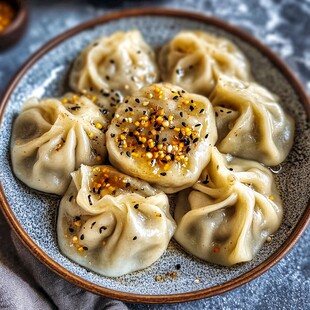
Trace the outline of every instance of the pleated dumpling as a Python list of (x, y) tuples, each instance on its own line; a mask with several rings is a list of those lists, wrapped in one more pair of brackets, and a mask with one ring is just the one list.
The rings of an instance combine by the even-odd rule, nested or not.
[(220, 151), (224, 153), (228, 153), (243, 158), (255, 160), (270, 166), (279, 164), (286, 158), (292, 146), (294, 137), (294, 121), (289, 115), (285, 113), (279, 102), (279, 98), (260, 85), (252, 82), (251, 83), (243, 82), (237, 79), (225, 76), (221, 76), (215, 88), (210, 97), (210, 99), (215, 111), (217, 128), (219, 137), (217, 142), (217, 146)]
[(98, 166), (90, 167), (82, 165), (80, 169), (72, 174), (73, 180), (60, 204), (58, 216), (57, 230), (59, 247), (64, 254), (77, 263), (106, 276), (115, 277), (146, 268), (158, 260), (166, 249), (176, 227), (175, 223), (169, 212), (169, 204), (167, 196), (163, 193), (153, 188), (147, 183), (120, 173), (111, 166)]
[(104, 129), (106, 131), (107, 123), (107, 119), (97, 106), (89, 99), (84, 96), (79, 96), (72, 94), (67, 94), (63, 99), (45, 99), (41, 100), (34, 98), (28, 100), (14, 123), (12, 134), (11, 154), (13, 169), (16, 176), (27, 185), (33, 188), (44, 192), (62, 195), (66, 191), (71, 179), (70, 173), (79, 168), (81, 164), (93, 165), (102, 163), (105, 159), (107, 154), (106, 150)]
[(118, 108), (107, 133), (107, 145), (110, 161), (113, 165), (123, 172), (147, 181), (167, 193), (173, 193), (192, 185), (197, 181), (203, 169), (208, 162), (211, 147), (216, 142), (217, 136), (214, 113), (211, 104), (208, 99), (202, 96), (188, 93), (179, 87), (167, 83), (163, 84), (153, 84), (145, 87), (128, 98)]
[(174, 237), (183, 248), (190, 253), (204, 260), (217, 264), (228, 266), (238, 263), (250, 261), (262, 246), (268, 236), (273, 233), (279, 228), (282, 218), (282, 204), (271, 173), (268, 169), (256, 162), (242, 159), (234, 158), (230, 155), (223, 155), (214, 147), (209, 163), (203, 172), (199, 181), (193, 186), (193, 190), (187, 190), (180, 193), (178, 199), (175, 212), (175, 217), (178, 227)]
[(216, 37), (208, 33), (196, 31), (182, 31), (177, 35), (161, 49), (159, 57), (159, 64), (160, 70), (163, 80), (179, 86), (190, 92), (208, 96), (214, 87), (220, 74), (226, 74), (247, 81), (251, 79), (250, 68), (249, 64), (246, 58), (239, 48), (230, 41), (220, 37)]
[(155, 60), (155, 54), (151, 47), (144, 41), (142, 36), (138, 30), (125, 32), (116, 32), (110, 36), (102, 37), (84, 49), (75, 61), (73, 68), (70, 74), (70, 85), (74, 91), (80, 91), (92, 89), (109, 93), (116, 90), (120, 92), (124, 96), (128, 95), (146, 85), (158, 81), (158, 69)]

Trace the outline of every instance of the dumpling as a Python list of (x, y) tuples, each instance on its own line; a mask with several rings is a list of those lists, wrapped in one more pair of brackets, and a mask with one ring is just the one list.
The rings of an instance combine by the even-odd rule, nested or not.
[(196, 93), (208, 96), (214, 87), (220, 74), (226, 74), (247, 81), (251, 79), (250, 68), (249, 64), (245, 56), (233, 43), (226, 39), (214, 36), (205, 32), (193, 31), (182, 31), (177, 35), (161, 49), (159, 56), (159, 67), (164, 81), (180, 86), (189, 92)]
[(208, 162), (210, 149), (217, 139), (214, 112), (208, 99), (202, 96), (188, 93), (179, 87), (167, 83), (163, 84), (153, 84), (143, 88), (129, 97), (118, 108), (107, 133), (107, 146), (110, 163), (123, 172), (147, 181), (167, 193), (173, 193), (192, 185), (197, 181), (203, 169)]
[(198, 182), (193, 186), (193, 190), (183, 191), (178, 198), (175, 213), (175, 219), (178, 226), (174, 237), (185, 250), (201, 259), (217, 264), (228, 266), (243, 262), (250, 261), (262, 246), (268, 236), (273, 233), (279, 228), (282, 218), (282, 204), (273, 179), (271, 172), (257, 162), (235, 158), (229, 155), (223, 155), (214, 147), (209, 163), (203, 172)]
[(167, 196), (163, 193), (153, 188), (147, 183), (120, 173), (111, 166), (98, 166), (90, 167), (82, 165), (80, 169), (72, 174), (73, 180), (66, 193), (61, 201), (58, 216), (57, 230), (59, 247), (64, 254), (77, 263), (106, 276), (115, 277), (146, 268), (158, 260), (166, 249), (176, 227), (175, 223), (169, 212), (169, 204)]
[(158, 69), (155, 60), (155, 54), (151, 47), (145, 43), (139, 31), (134, 30), (126, 32), (117, 32), (110, 36), (101, 38), (85, 48), (76, 60), (71, 71), (69, 83), (73, 90), (78, 91), (88, 90), (91, 88), (98, 91), (109, 93), (116, 90), (125, 96), (128, 95), (146, 85), (158, 81)]
[(217, 146), (220, 151), (224, 153), (228, 153), (243, 158), (255, 160), (266, 165), (276, 165), (284, 161), (292, 146), (294, 137), (294, 122), (290, 116), (285, 113), (279, 103), (279, 98), (263, 87), (255, 83), (249, 83), (225, 76), (221, 76), (215, 88), (210, 97), (215, 112), (219, 138), (218, 137)]
[(14, 123), (12, 134), (11, 154), (13, 169), (16, 176), (27, 185), (33, 188), (44, 192), (62, 195), (66, 191), (71, 179), (70, 173), (79, 168), (81, 164), (86, 164), (91, 165), (103, 163), (107, 155), (105, 141), (105, 132), (108, 123), (106, 118), (98, 106), (84, 96), (81, 97), (73, 94), (67, 94), (63, 99), (45, 99), (41, 100), (34, 98), (28, 100)]

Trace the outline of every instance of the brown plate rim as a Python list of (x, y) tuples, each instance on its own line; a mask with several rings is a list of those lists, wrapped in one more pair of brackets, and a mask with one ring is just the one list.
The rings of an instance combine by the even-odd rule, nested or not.
[[(16, 218), (7, 201), (3, 190), (2, 183), (0, 183), (0, 203), (1, 209), (8, 222), (19, 238), (23, 243), (32, 253), (36, 257), (48, 267), (60, 276), (71, 283), (91, 292), (102, 296), (127, 302), (142, 303), (172, 303), (192, 301), (210, 297), (223, 293), (236, 288), (256, 278), (268, 270), (287, 254), (300, 237), (310, 220), (310, 200), (301, 218), (290, 235), (276, 252), (258, 266), (236, 278), (213, 287), (201, 290), (184, 293), (165, 295), (143, 295), (117, 291), (99, 286), (89, 282), (75, 275), (54, 261), (40, 248), (34, 242), (21, 226)], [(65, 40), (80, 32), (98, 25), (106, 23), (117, 19), (141, 16), (150, 16), (179, 17), (203, 22), (217, 27), (235, 35), (256, 48), (274, 64), (286, 78), (293, 88), (304, 106), (308, 117), (310, 120), (310, 99), (307, 95), (302, 85), (286, 64), (266, 46), (248, 33), (228, 23), (217, 18), (197, 13), (175, 9), (157, 8), (140, 8), (136, 9), (124, 10), (105, 15), (83, 23), (59, 35), (44, 45), (34, 55), (30, 57), (9, 84), (0, 103), (0, 125), (4, 115), (5, 108), (13, 91), (18, 83), (31, 66), (36, 62), (46, 53)]]

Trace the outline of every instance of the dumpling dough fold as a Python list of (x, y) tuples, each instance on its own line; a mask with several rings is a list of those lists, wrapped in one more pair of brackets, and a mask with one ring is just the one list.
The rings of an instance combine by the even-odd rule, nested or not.
[(273, 233), (279, 228), (282, 218), (282, 204), (271, 173), (268, 169), (253, 161), (234, 158), (229, 155), (223, 155), (214, 147), (209, 163), (203, 172), (198, 182), (193, 186), (193, 190), (188, 189), (180, 193), (177, 202), (175, 213), (175, 219), (178, 226), (174, 237), (186, 251), (206, 261), (221, 265), (228, 266), (243, 262), (250, 261), (262, 246), (268, 236)]
[(286, 158), (292, 146), (294, 137), (294, 121), (289, 115), (285, 113), (279, 102), (279, 98), (263, 87), (253, 82), (248, 83), (226, 76), (221, 76), (215, 88), (210, 97), (210, 100), (214, 108), (215, 112), (219, 138), (216, 145), (221, 152), (231, 154), (242, 158), (254, 160), (270, 166), (278, 165)]
[(158, 69), (155, 60), (155, 54), (151, 47), (144, 41), (140, 32), (136, 30), (125, 32), (117, 32), (109, 36), (103, 37), (97, 40), (84, 49), (75, 61), (70, 74), (70, 85), (75, 92), (92, 89), (108, 93), (117, 90), (124, 96), (128, 95), (146, 85), (158, 81)]
[(19, 179), (32, 188), (45, 192), (61, 195), (66, 191), (71, 179), (70, 173), (79, 168), (81, 164), (86, 164), (91, 165), (101, 163), (105, 160), (107, 154), (106, 150), (104, 129), (106, 131), (107, 124), (107, 120), (100, 110), (100, 108), (87, 98), (83, 96), (82, 97), (72, 94), (68, 94), (61, 99), (44, 99), (40, 100), (35, 98), (29, 99), (25, 104), (20, 115), (16, 119), (13, 126), (11, 146), (11, 154), (13, 169), (14, 173)]
[(250, 67), (247, 59), (237, 46), (230, 41), (223, 38), (214, 36), (208, 33), (197, 31), (182, 31), (177, 35), (161, 49), (159, 56), (159, 65), (161, 74), (164, 81), (180, 86), (190, 92), (208, 96), (214, 87), (220, 74), (225, 74), (239, 78), (246, 81), (251, 80)]
[(57, 227), (58, 241), (61, 251), (74, 261), (105, 276), (115, 277), (146, 268), (158, 260), (166, 249), (176, 227), (175, 223), (169, 212), (169, 204), (167, 196), (163, 193), (153, 188), (147, 183), (120, 173), (111, 166), (98, 166), (90, 167), (82, 165), (80, 169), (72, 174), (73, 180), (66, 193), (60, 203)]

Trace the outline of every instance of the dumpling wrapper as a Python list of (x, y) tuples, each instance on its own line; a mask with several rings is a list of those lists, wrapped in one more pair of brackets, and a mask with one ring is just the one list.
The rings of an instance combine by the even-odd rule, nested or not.
[(107, 124), (107, 120), (98, 107), (90, 100), (82, 95), (82, 97), (72, 94), (68, 94), (62, 99), (44, 99), (40, 100), (36, 98), (29, 99), (24, 105), (20, 114), (15, 121), (13, 126), (11, 146), (11, 154), (13, 169), (16, 176), (23, 182), (30, 187), (43, 192), (52, 193), (60, 195), (64, 194), (71, 180), (70, 173), (79, 168), (81, 164), (86, 164), (91, 165), (103, 163), (107, 155), (104, 130), (106, 130)]
[(113, 166), (130, 175), (140, 178), (149, 182), (166, 193), (173, 193), (193, 185), (198, 179), (203, 169), (208, 162), (211, 146), (215, 144), (217, 137), (214, 112), (208, 99), (202, 96), (188, 93), (179, 87), (164, 82), (164, 84), (153, 84), (143, 88), (129, 97), (118, 108), (106, 135), (109, 159)]
[(73, 90), (78, 91), (89, 90), (91, 89), (105, 92), (118, 91), (124, 96), (128, 95), (146, 85), (158, 81), (159, 74), (155, 59), (155, 54), (151, 47), (144, 41), (140, 32), (136, 30), (125, 32), (117, 32), (109, 36), (103, 37), (97, 40), (84, 49), (75, 61), (70, 76), (70, 85)]
[(61, 252), (77, 263), (105, 276), (115, 277), (146, 268), (158, 260), (166, 249), (176, 227), (175, 223), (170, 214), (168, 198), (164, 193), (153, 188), (147, 183), (120, 173), (111, 166), (98, 166), (90, 167), (82, 165), (80, 169), (72, 174), (73, 180), (62, 200), (59, 208), (57, 228), (58, 242)]
[(179, 86), (190, 92), (208, 96), (216, 84), (218, 77), (222, 74), (233, 76), (245, 81), (251, 80), (250, 67), (247, 59), (237, 46), (230, 41), (221, 37), (217, 37), (205, 32), (195, 31), (182, 31), (177, 35), (161, 49), (159, 56), (159, 67), (163, 80)]
[(192, 190), (187, 189), (179, 194), (175, 211), (175, 219), (178, 226), (174, 238), (186, 251), (208, 262), (228, 266), (252, 260), (254, 256), (262, 246), (268, 236), (276, 231), (280, 225), (283, 213), (282, 204), (271, 173), (268, 169), (256, 162), (242, 159), (234, 158), (229, 155), (223, 155), (215, 147), (209, 163), (203, 172), (199, 182), (194, 185)]
[(214, 108), (216, 115), (216, 121), (219, 137), (216, 145), (222, 153), (228, 153), (241, 158), (250, 159), (260, 162), (266, 165), (273, 166), (280, 164), (287, 156), (292, 146), (294, 137), (294, 121), (289, 115), (285, 113), (279, 102), (279, 98), (260, 85), (252, 82), (251, 83), (243, 82), (237, 79), (226, 76), (221, 76), (215, 88), (210, 97), (210, 100)]

